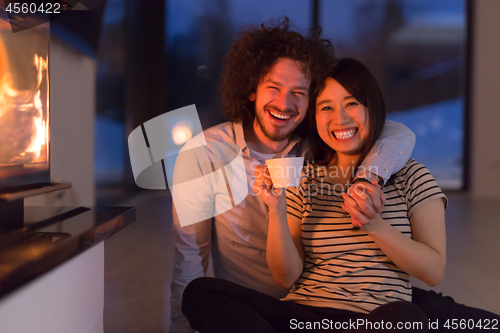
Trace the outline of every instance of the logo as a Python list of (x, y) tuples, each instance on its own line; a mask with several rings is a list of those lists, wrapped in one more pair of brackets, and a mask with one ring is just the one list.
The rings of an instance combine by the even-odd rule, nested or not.
[(170, 189), (175, 207), (181, 226), (190, 225), (218, 215), (234, 207), (244, 200), (248, 193), (248, 184), (244, 162), (240, 149), (235, 143), (207, 141), (203, 131), (195, 105), (190, 105), (158, 116), (146, 122), (132, 131), (128, 138), (129, 153), (135, 182), (139, 187), (147, 189)]

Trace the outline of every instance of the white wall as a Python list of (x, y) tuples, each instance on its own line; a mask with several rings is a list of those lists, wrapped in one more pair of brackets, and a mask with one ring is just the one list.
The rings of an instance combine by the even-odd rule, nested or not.
[(472, 87), (472, 107), (471, 111), (472, 127), (471, 138), (472, 142), (471, 151), (471, 195), (477, 199), (500, 199), (500, 40), (499, 36), (500, 30), (500, 21), (497, 17), (500, 13), (500, 1), (492, 0), (473, 0), (474, 12), (473, 42)]

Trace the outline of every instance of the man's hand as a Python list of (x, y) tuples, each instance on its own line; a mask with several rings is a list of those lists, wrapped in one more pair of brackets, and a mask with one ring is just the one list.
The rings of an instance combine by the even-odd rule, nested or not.
[(370, 184), (363, 182), (356, 183), (348, 189), (348, 193), (343, 193), (344, 203), (342, 207), (345, 211), (351, 215), (354, 228), (355, 227), (362, 227), (368, 224), (377, 217), (377, 215), (381, 213), (385, 204), (386, 199), (384, 194), (376, 180), (375, 180)]

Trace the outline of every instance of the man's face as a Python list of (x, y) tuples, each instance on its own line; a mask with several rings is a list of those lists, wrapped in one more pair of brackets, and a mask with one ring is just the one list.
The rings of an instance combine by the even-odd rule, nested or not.
[(285, 58), (279, 58), (266, 76), (258, 84), (256, 93), (250, 95), (250, 100), (255, 102), (256, 116), (254, 122), (254, 127), (256, 131), (260, 131), (268, 138), (273, 141), (282, 141), (290, 137), (295, 128), (302, 122), (306, 115), (308, 106), (310, 81), (302, 71), (298, 62)]

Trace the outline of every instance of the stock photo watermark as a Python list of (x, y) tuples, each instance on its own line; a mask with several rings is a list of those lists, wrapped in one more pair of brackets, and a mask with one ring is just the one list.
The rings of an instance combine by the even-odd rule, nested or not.
[[(301, 195), (308, 198), (320, 195), (328, 195), (333, 193), (339, 195), (347, 191), (352, 186), (352, 182), (357, 172), (363, 172), (368, 171), (376, 175), (379, 169), (376, 167), (367, 168), (363, 166), (356, 167), (352, 166), (347, 167), (329, 166), (314, 166), (314, 162), (309, 162), (306, 166), (297, 167), (292, 165), (282, 166), (279, 165), (275, 167), (271, 176), (272, 180), (278, 179), (293, 180), (280, 187), (299, 187), (299, 191)], [(293, 182), (297, 177), (308, 179), (314, 178), (317, 182), (307, 182), (304, 186), (300, 186)], [(263, 175), (263, 171), (255, 168), (261, 164), (255, 161), (251, 165), (252, 169), (256, 170), (254, 182)], [(354, 193), (359, 196), (367, 192), (364, 186), (354, 186), (351, 193)], [(268, 187), (254, 187), (254, 192), (250, 194), (257, 196), (261, 194), (261, 190)], [(346, 184), (343, 180), (348, 179)]]

